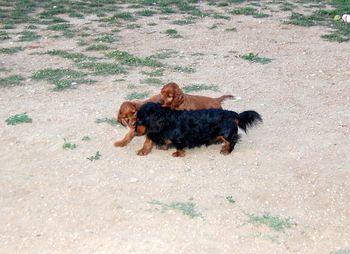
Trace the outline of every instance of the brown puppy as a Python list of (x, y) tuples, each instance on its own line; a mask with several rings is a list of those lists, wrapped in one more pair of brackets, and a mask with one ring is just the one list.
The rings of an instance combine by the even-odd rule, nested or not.
[(122, 103), (118, 112), (117, 117), (116, 117), (118, 122), (122, 125), (126, 127), (128, 126), (130, 130), (129, 131), (122, 140), (116, 141), (113, 146), (119, 147), (123, 147), (127, 145), (133, 138), (135, 136), (135, 132), (136, 114), (138, 109), (145, 103), (149, 102), (153, 102), (157, 103), (160, 102), (160, 95), (155, 95), (146, 100), (142, 101), (137, 100), (131, 101), (126, 101)]
[(185, 94), (176, 83), (168, 83), (162, 88), (160, 96), (160, 102), (163, 107), (168, 107), (172, 109), (179, 110), (194, 110), (214, 108), (221, 108), (221, 104), (225, 99), (232, 98), (236, 97), (232, 95), (224, 95), (220, 97), (216, 98), (212, 98), (210, 97)]

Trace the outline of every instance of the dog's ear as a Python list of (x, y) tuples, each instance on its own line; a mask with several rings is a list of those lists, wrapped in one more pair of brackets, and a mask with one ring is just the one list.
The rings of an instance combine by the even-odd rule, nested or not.
[(172, 103), (171, 108), (174, 109), (178, 108), (184, 101), (184, 94), (182, 90), (177, 86), (174, 89), (174, 97)]

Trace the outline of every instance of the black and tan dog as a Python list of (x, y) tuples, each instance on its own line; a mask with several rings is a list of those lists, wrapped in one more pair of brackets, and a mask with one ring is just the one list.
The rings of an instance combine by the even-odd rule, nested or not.
[(137, 113), (136, 132), (140, 135), (147, 135), (146, 141), (143, 149), (146, 150), (146, 154), (150, 152), (154, 143), (160, 146), (171, 144), (176, 148), (176, 152), (172, 153), (174, 157), (181, 157), (185, 156), (184, 148), (192, 148), (212, 144), (218, 141), (223, 141), (223, 146), (220, 153), (227, 155), (231, 153), (239, 139), (238, 131), (238, 127), (245, 131), (249, 128), (263, 121), (261, 117), (256, 111), (245, 111), (239, 114), (235, 112), (221, 109), (191, 110), (173, 110), (163, 107), (159, 104), (155, 103), (147, 103), (141, 107)]

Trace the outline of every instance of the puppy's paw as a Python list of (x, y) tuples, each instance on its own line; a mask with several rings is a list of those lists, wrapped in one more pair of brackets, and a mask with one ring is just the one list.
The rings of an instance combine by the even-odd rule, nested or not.
[(228, 155), (231, 153), (226, 149), (222, 148), (220, 152), (220, 153), (224, 155)]
[(185, 152), (181, 150), (178, 150), (171, 155), (174, 157), (184, 157), (185, 156)]
[(150, 153), (150, 150), (148, 150), (143, 148), (141, 149), (137, 152), (137, 155), (142, 156), (144, 156)]
[(161, 150), (168, 150), (168, 145), (164, 144), (166, 145), (162, 145), (158, 148)]
[(115, 147), (123, 147), (127, 145), (127, 143), (122, 140), (120, 141), (116, 141), (114, 144)]

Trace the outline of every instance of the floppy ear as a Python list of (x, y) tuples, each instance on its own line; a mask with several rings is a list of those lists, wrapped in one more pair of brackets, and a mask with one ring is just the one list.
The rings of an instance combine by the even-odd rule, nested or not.
[(182, 90), (178, 87), (176, 87), (174, 93), (174, 97), (172, 103), (171, 108), (174, 109), (178, 108), (184, 101), (184, 94)]

